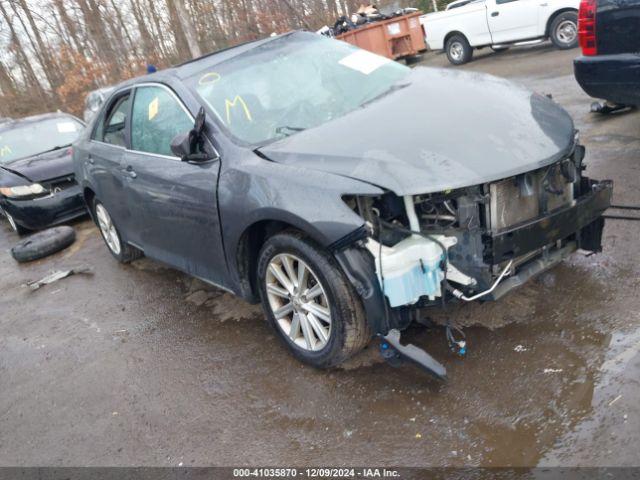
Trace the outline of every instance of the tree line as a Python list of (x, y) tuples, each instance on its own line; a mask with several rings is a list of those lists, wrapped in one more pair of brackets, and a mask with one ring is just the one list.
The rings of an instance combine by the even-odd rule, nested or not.
[[(162, 68), (180, 63), (203, 54), (240, 43), (295, 29), (315, 30), (326, 24), (332, 25), (338, 16), (356, 11), (362, 0), (0, 0), (0, 116), (19, 117), (58, 109), (80, 115), (86, 95), (91, 90), (117, 83), (127, 78), (145, 73), (147, 64)], [(383, 0), (378, 6), (408, 6), (407, 0)], [(431, 0), (417, 0), (412, 6), (431, 8)]]

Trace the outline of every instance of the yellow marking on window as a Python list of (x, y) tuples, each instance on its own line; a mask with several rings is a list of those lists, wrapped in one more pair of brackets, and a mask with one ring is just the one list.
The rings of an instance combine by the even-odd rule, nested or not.
[(199, 79), (199, 85), (211, 85), (215, 83), (221, 79), (221, 77), (218, 73), (214, 72), (209, 72), (205, 74)]
[(148, 108), (148, 119), (151, 120), (157, 115), (159, 108), (159, 101), (158, 97), (156, 97), (149, 103)]
[(243, 109), (247, 119), (252, 122), (253, 121), (252, 116), (248, 107), (245, 102), (239, 94), (231, 101), (225, 98), (225, 104), (227, 124), (230, 125), (231, 121), (230, 112), (231, 114), (231, 108), (236, 106), (237, 104), (241, 105)]
[(7, 145), (6, 145), (0, 149), (0, 157), (2, 157), (6, 155), (10, 155), (12, 153), (12, 149)]

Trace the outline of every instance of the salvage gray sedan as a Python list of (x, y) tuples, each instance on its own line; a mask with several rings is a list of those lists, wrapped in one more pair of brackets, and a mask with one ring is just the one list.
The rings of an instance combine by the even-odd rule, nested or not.
[[(412, 69), (335, 40), (300, 31), (235, 47), (118, 86), (74, 148), (76, 174), (89, 209), (115, 259), (126, 263), (144, 254), (236, 294), (251, 302), (261, 301), (268, 321), (297, 358), (316, 367), (333, 367), (362, 349), (377, 334), (401, 350), (398, 332), (407, 327), (419, 308), (439, 308), (447, 302), (495, 300), (578, 249), (601, 251), (602, 214), (610, 202), (612, 183), (594, 181), (582, 175), (584, 153), (569, 115), (550, 99), (489, 75), (425, 68)], [(442, 377), (443, 370), (413, 352), (403, 352)]]

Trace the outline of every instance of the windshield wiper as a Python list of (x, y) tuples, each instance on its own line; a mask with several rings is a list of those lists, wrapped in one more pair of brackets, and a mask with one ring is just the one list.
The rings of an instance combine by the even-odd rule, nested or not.
[(39, 153), (38, 155), (44, 153), (46, 153), (62, 149), (69, 147), (73, 144), (70, 143), (68, 144), (66, 144), (52, 147), (52, 148)]
[(40, 155), (44, 154), (70, 147), (72, 145), (71, 143), (63, 145), (55, 146), (47, 150), (38, 153), (32, 156), (28, 162), (27, 161), (27, 165), (31, 165), (31, 163), (37, 160)]
[(275, 129), (275, 133), (287, 136), (289, 136), (297, 132), (304, 131), (305, 129), (306, 128), (298, 127), (284, 126), (280, 126)]

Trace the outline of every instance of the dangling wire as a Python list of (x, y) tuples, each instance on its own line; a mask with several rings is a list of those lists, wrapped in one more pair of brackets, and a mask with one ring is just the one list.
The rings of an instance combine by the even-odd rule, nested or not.
[[(466, 336), (462, 330), (458, 327), (451, 325), (450, 321), (451, 320), (447, 319), (446, 330), (446, 337), (449, 349), (454, 353), (462, 356), (466, 355)], [(460, 335), (460, 339), (455, 339), (454, 332)]]

